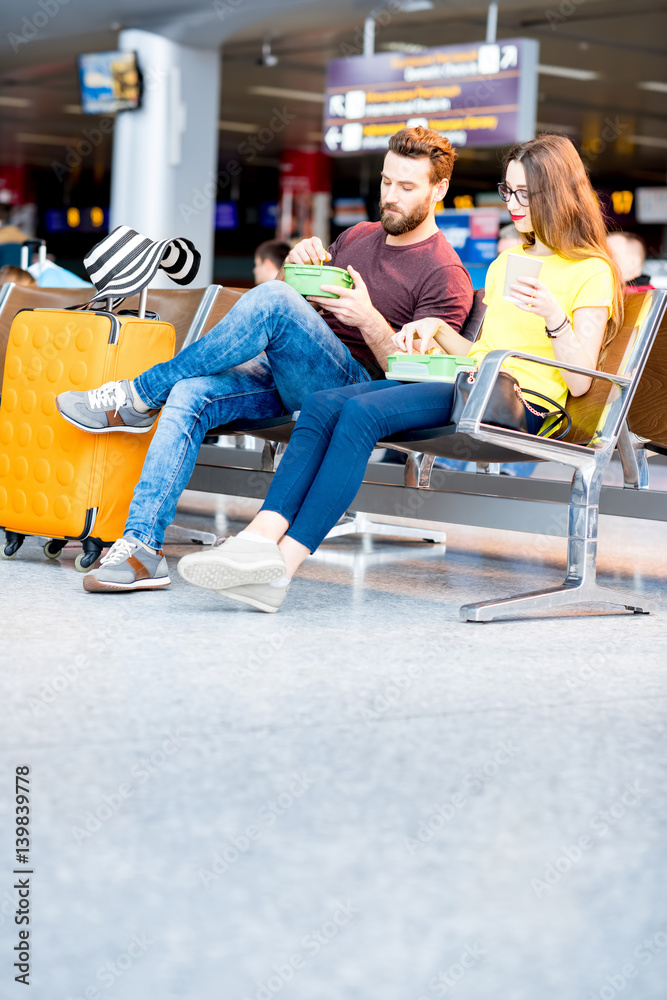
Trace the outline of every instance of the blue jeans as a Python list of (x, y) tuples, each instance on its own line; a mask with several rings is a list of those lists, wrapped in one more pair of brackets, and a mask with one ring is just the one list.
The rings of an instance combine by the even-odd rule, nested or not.
[[(313, 552), (350, 505), (362, 483), (368, 460), (376, 443), (388, 435), (409, 429), (432, 427), (448, 423), (451, 412), (454, 385), (445, 383), (403, 383), (385, 380), (314, 393), (306, 400), (286, 451), (276, 472), (262, 509), (279, 513), (290, 523), (287, 534)], [(529, 433), (537, 433), (544, 420), (527, 411)]]
[(125, 529), (155, 549), (161, 547), (167, 527), (174, 519), (177, 501), (190, 480), (201, 443), (208, 429), (233, 421), (271, 418), (300, 409), (306, 396), (320, 389), (370, 381), (370, 376), (309, 303), (285, 282), (269, 281), (244, 294), (221, 322), (194, 344), (177, 354), (172, 360), (149, 369), (133, 381), (140, 396), (149, 407), (164, 407), (131, 503)]

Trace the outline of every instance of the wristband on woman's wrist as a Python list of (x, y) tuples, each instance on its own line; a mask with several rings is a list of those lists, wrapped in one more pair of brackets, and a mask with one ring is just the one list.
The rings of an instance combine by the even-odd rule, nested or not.
[(564, 331), (565, 327), (569, 324), (569, 317), (565, 314), (564, 318), (560, 325), (555, 328), (550, 329), (545, 325), (545, 331), (547, 336), (551, 339), (557, 337), (560, 333)]

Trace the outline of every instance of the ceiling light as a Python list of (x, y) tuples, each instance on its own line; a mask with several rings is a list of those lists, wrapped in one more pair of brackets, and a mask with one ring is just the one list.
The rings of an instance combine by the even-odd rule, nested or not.
[(411, 53), (416, 54), (425, 51), (427, 47), (416, 43), (400, 42), (390, 42), (382, 45), (381, 48), (386, 51), (404, 53)]
[(584, 81), (589, 81), (599, 79), (601, 75), (595, 71), (541, 64), (538, 64), (538, 70), (540, 74), (573, 79)]
[(633, 135), (629, 137), (629, 141), (637, 145), (640, 145), (657, 148), (667, 148), (667, 138)]
[(0, 106), (24, 108), (32, 105), (32, 101), (26, 98), (0, 96)]
[(249, 133), (253, 133), (259, 130), (260, 126), (250, 123), (227, 121), (218, 121), (218, 129), (222, 131), (236, 132)]
[(249, 93), (262, 96), (280, 97), (297, 100), (321, 103), (325, 103), (325, 97), (322, 93), (267, 86), (254, 86), (247, 89)]
[(411, 13), (433, 9), (434, 3), (430, 0), (399, 0), (398, 11), (404, 13)]
[(667, 83), (659, 81), (648, 81), (646, 82), (640, 82), (636, 84), (639, 89), (661, 93), (667, 93)]

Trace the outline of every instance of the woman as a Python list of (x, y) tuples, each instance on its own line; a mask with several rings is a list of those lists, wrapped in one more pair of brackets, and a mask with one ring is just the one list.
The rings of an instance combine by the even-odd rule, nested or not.
[[(481, 338), (473, 345), (436, 317), (409, 324), (392, 337), (397, 348), (410, 353), (440, 347), (450, 354), (468, 355), (479, 362), (492, 349), (510, 348), (592, 369), (622, 324), (623, 298), (619, 272), (607, 248), (602, 212), (574, 144), (561, 135), (544, 134), (512, 148), (507, 155), (505, 178), (498, 188), (525, 243), (510, 252), (542, 259), (540, 278), (521, 277), (511, 287), (513, 302), (503, 299), (507, 250), (490, 266), (484, 291), (487, 309)], [(384, 380), (314, 393), (306, 401), (262, 509), (246, 529), (211, 552), (183, 557), (178, 572), (191, 583), (218, 590), (222, 595), (269, 613), (279, 610), (294, 573), (348, 508), (361, 484), (369, 457), (377, 441), (399, 431), (447, 424), (451, 411), (453, 386), (446, 383), (402, 383)], [(590, 377), (511, 357), (503, 367), (515, 376), (523, 390), (535, 389), (559, 403), (588, 391)], [(543, 419), (527, 409), (528, 431), (538, 433)]]

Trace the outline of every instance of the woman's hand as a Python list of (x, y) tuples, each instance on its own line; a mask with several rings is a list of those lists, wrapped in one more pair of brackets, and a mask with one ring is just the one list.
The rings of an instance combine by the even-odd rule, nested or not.
[(535, 277), (525, 276), (517, 279), (517, 283), (510, 286), (511, 293), (518, 308), (543, 318), (547, 327), (554, 328), (561, 324), (565, 315), (565, 311), (553, 294), (548, 289), (545, 284)]
[(421, 320), (406, 324), (402, 329), (393, 335), (391, 339), (399, 351), (409, 354), (416, 353), (424, 354), (432, 348), (441, 349), (437, 341), (433, 339), (435, 334), (442, 325), (442, 321), (435, 318), (426, 318)]
[(392, 339), (398, 349), (410, 354), (416, 352), (424, 354), (433, 348), (450, 355), (468, 355), (473, 345), (452, 328), (445, 320), (434, 317), (427, 317), (405, 325)]

